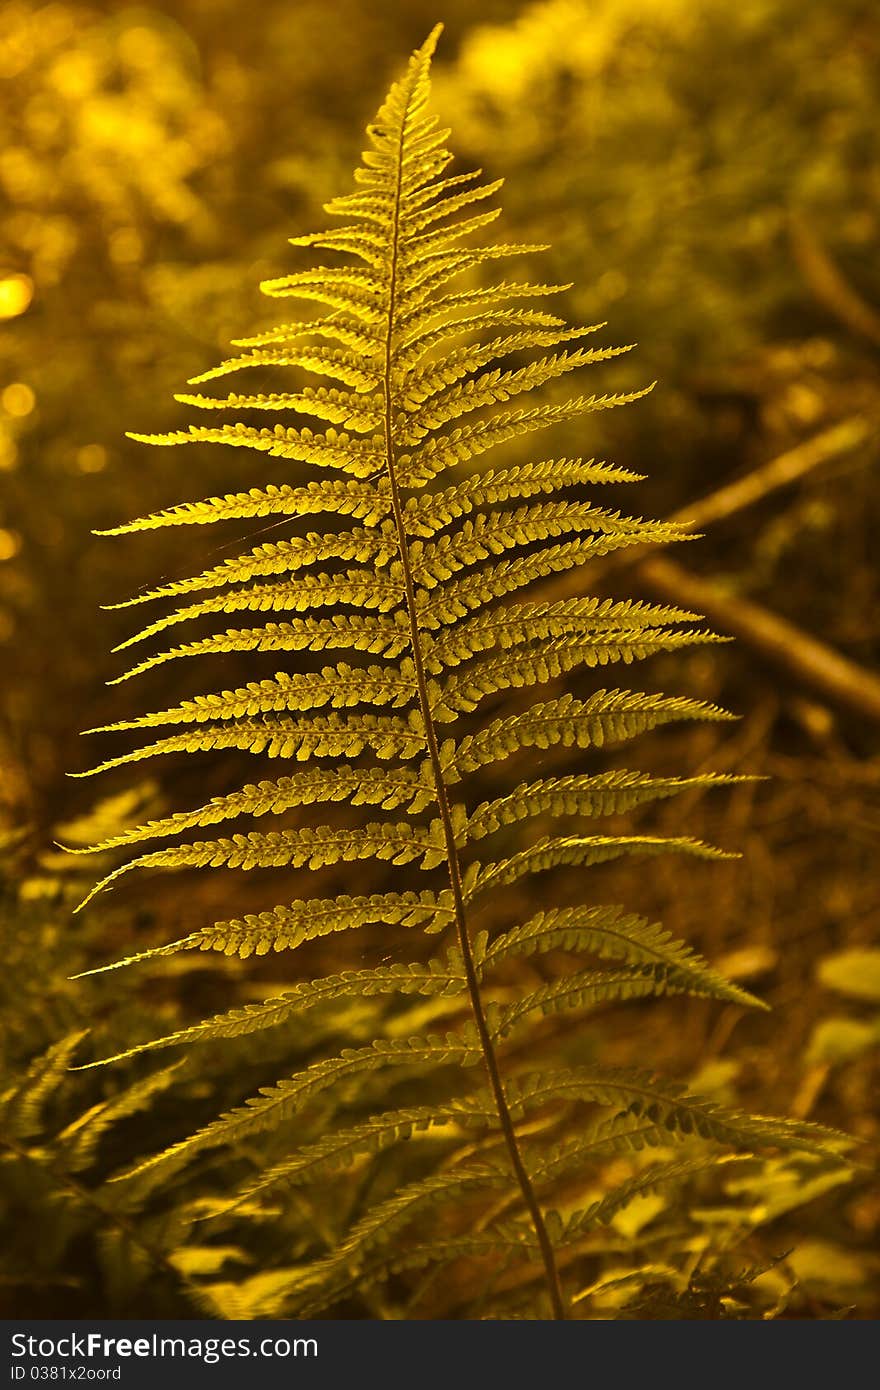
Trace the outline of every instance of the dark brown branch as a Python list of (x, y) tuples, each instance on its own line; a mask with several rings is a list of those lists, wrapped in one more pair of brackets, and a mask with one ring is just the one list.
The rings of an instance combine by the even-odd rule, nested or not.
[[(752, 601), (731, 597), (676, 563), (657, 555), (657, 547), (639, 546), (623, 552), (591, 568), (592, 584), (599, 585), (618, 570), (634, 567), (638, 578), (663, 597), (704, 614), (724, 632), (739, 638), (790, 677), (822, 694), (826, 699), (865, 718), (880, 720), (880, 679), (814, 637)], [(691, 530), (729, 518), (831, 459), (853, 450), (870, 439), (873, 429), (867, 417), (853, 416), (814, 436), (743, 477), (674, 513), (667, 519)], [(546, 597), (564, 597), (572, 591), (569, 577), (543, 590)]]
[(863, 416), (853, 416), (840, 422), (802, 442), (741, 478), (673, 514), (667, 519), (693, 530), (729, 517), (761, 500), (775, 490), (797, 480), (819, 465), (859, 446), (871, 436), (871, 424)]
[(880, 314), (862, 299), (845, 278), (815, 233), (800, 214), (792, 213), (789, 218), (790, 239), (794, 256), (805, 281), (819, 302), (850, 330), (880, 346)]
[(723, 632), (739, 638), (788, 675), (819, 692), (831, 701), (867, 718), (880, 720), (880, 678), (856, 664), (787, 621), (749, 600), (721, 593), (715, 586), (664, 557), (658, 556), (640, 562), (637, 571), (638, 578), (661, 596), (702, 613)]

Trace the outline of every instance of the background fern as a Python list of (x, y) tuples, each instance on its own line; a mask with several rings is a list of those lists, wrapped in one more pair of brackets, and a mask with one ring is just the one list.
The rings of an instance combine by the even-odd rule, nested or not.
[[(449, 484), (446, 473), (546, 428), (645, 394), (557, 396), (552, 382), (625, 349), (564, 347), (592, 333), (532, 305), (561, 287), (506, 278), (484, 288), (473, 277), (489, 260), (537, 254), (539, 246), (467, 244), (498, 212), (481, 206), (498, 188), (470, 173), (448, 176), (447, 134), (426, 111), (433, 34), (379, 109), (353, 192), (327, 205), (345, 225), (294, 241), (353, 258), (266, 282), (263, 290), (330, 310), (239, 341), (244, 352), (198, 380), (291, 367), (336, 385), (181, 400), (206, 410), (295, 412), (326, 423), (324, 430), (237, 422), (142, 438), (151, 444), (224, 443), (322, 469), (329, 476), (176, 506), (116, 529), (126, 531), (263, 516), (338, 515), (358, 524), (299, 533), (130, 598), (128, 605), (183, 597), (184, 604), (142, 628), (124, 647), (214, 615), (272, 613), (280, 619), (196, 637), (136, 663), (127, 677), (180, 657), (234, 652), (353, 653), (351, 662), (313, 663), (114, 724), (104, 731), (174, 729), (93, 770), (173, 753), (225, 748), (314, 766), (260, 782), (100, 842), (96, 851), (170, 838), (172, 845), (139, 853), (103, 878), (93, 893), (136, 867), (302, 868), (385, 861), (401, 868), (398, 890), (299, 899), (242, 919), (217, 923), (139, 958), (197, 948), (247, 956), (370, 924), (408, 928), (409, 959), (314, 980), (117, 1054), (261, 1033), (335, 1000), (422, 994), (429, 1004), (389, 1007), (376, 1038), (317, 1059), (129, 1171), (125, 1181), (145, 1190), (182, 1166), (232, 1145), (255, 1166), (236, 1197), (214, 1204), (213, 1219), (261, 1219), (261, 1203), (300, 1183), (316, 1183), (415, 1133), (437, 1131), (443, 1160), (388, 1193), (377, 1189), (328, 1252), (272, 1280), (273, 1307), (310, 1314), (393, 1272), (475, 1257), (491, 1262), (501, 1309), (516, 1265), (543, 1267), (545, 1293), (528, 1307), (564, 1316), (570, 1281), (610, 1220), (661, 1183), (685, 1181), (765, 1147), (835, 1154), (836, 1137), (803, 1123), (756, 1119), (696, 1098), (646, 1072), (587, 1066), (542, 1071), (526, 1059), (557, 1012), (664, 993), (691, 993), (745, 1005), (757, 1002), (656, 926), (615, 906), (567, 903), (510, 925), (503, 891), (528, 875), (632, 855), (726, 856), (698, 839), (592, 830), (589, 821), (730, 777), (654, 778), (625, 770), (518, 781), (525, 749), (615, 744), (670, 720), (729, 718), (715, 706), (616, 689), (549, 696), (535, 688), (574, 672), (715, 639), (682, 609), (590, 599), (515, 601), (521, 590), (623, 547), (686, 538), (678, 527), (628, 518), (595, 502), (586, 489), (633, 480), (633, 475), (591, 459), (520, 461)], [(579, 1204), (601, 1157), (649, 1149), (654, 1159), (601, 1198)], [(304, 827), (291, 813), (341, 802), (389, 814), (354, 826), (346, 816)], [(179, 834), (264, 814), (279, 817), (274, 827), (179, 843)], [(329, 1093), (337, 1097), (331, 1126), (290, 1153), (291, 1120), (319, 1115)], [(446, 1103), (404, 1104), (428, 1073), (439, 1072)], [(547, 399), (523, 406), (514, 399), (551, 384)], [(537, 961), (562, 964), (523, 987)], [(523, 692), (502, 716), (492, 706), (512, 691)], [(474, 857), (481, 839), (491, 838), (491, 857)], [(574, 951), (594, 958), (586, 968), (569, 960)], [(431, 954), (432, 934), (449, 938)]]

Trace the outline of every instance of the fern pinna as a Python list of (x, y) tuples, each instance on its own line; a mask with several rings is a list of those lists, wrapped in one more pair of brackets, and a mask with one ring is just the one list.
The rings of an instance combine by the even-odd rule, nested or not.
[[(328, 1132), (265, 1163), (227, 1204), (233, 1211), (328, 1177), (416, 1133), (440, 1127), (452, 1146), (436, 1170), (420, 1174), (363, 1211), (329, 1251), (296, 1272), (286, 1306), (306, 1314), (335, 1304), (360, 1283), (409, 1268), (483, 1255), (544, 1270), (544, 1300), (533, 1305), (566, 1316), (564, 1283), (584, 1240), (639, 1193), (723, 1161), (722, 1150), (823, 1143), (815, 1127), (721, 1110), (646, 1072), (597, 1067), (530, 1069), (523, 1041), (541, 1017), (602, 1002), (678, 992), (753, 1005), (755, 1001), (652, 923), (614, 907), (588, 903), (546, 908), (501, 929), (488, 906), (528, 875), (627, 856), (672, 853), (718, 858), (722, 852), (689, 837), (601, 834), (587, 820), (735, 778), (708, 776), (657, 779), (633, 771), (574, 772), (520, 783), (489, 800), (466, 795), (469, 778), (482, 787), (531, 748), (582, 750), (622, 741), (676, 719), (723, 720), (719, 708), (682, 698), (599, 688), (583, 695), (538, 688), (585, 667), (635, 660), (713, 638), (690, 625), (697, 615), (641, 602), (592, 598), (518, 601), (537, 582), (626, 546), (676, 541), (677, 527), (627, 517), (583, 497), (586, 488), (632, 481), (636, 476), (606, 463), (565, 457), (482, 468), (483, 456), (508, 441), (637, 399), (644, 391), (531, 402), (533, 392), (570, 372), (626, 350), (581, 345), (598, 327), (571, 327), (535, 303), (565, 287), (503, 279), (489, 285), (453, 283), (488, 263), (546, 249), (527, 245), (468, 243), (498, 215), (486, 206), (499, 184), (448, 172), (447, 133), (428, 112), (429, 68), (438, 30), (413, 57), (370, 126), (355, 191), (332, 200), (326, 210), (344, 225), (292, 240), (340, 256), (262, 285), (267, 295), (318, 305), (320, 316), (308, 315), (237, 343), (241, 354), (196, 378), (198, 385), (256, 369), (293, 369), (290, 390), (273, 394), (186, 395), (177, 399), (233, 421), (135, 438), (160, 447), (216, 442), (314, 468), (316, 476), (183, 504), (116, 528), (114, 534), (228, 519), (339, 518), (129, 599), (130, 606), (173, 598), (178, 604), (121, 645), (162, 637), (203, 618), (265, 615), (213, 634), (175, 643), (132, 667), (128, 677), (174, 659), (215, 653), (314, 653), (312, 669), (281, 672), (111, 725), (112, 730), (149, 730), (152, 741), (102, 763), (102, 769), (176, 752), (234, 749), (299, 766), (95, 846), (170, 839), (110, 872), (93, 892), (135, 868), (315, 869), (359, 860), (365, 888), (375, 860), (407, 869), (397, 891), (304, 897), (272, 910), (210, 925), (133, 958), (215, 949), (239, 956), (290, 949), (330, 933), (377, 925), (412, 929), (393, 941), (402, 958), (301, 983), (130, 1051), (235, 1036), (282, 1024), (300, 1011), (343, 997), (418, 994), (444, 1000), (449, 1031), (400, 1037), (393, 1028), (369, 1043), (321, 1057), (141, 1165), (140, 1175), (172, 1170), (209, 1150), (246, 1145), (289, 1124), (334, 1087), (343, 1097)], [(447, 1100), (363, 1111), (371, 1073), (423, 1077), (445, 1067)], [(659, 1158), (585, 1208), (566, 1197), (603, 1157), (657, 1147)], [(241, 817), (263, 817), (314, 807), (316, 823), (179, 839)], [(529, 969), (509, 965), (552, 953), (587, 953), (594, 961), (528, 988)], [(326, 429), (235, 422), (235, 412), (308, 416)], [(372, 808), (366, 824), (321, 824), (322, 806)], [(504, 692), (521, 691), (511, 711), (489, 703)], [(439, 954), (430, 954), (431, 934), (450, 938)], [(419, 943), (407, 961), (401, 940)]]

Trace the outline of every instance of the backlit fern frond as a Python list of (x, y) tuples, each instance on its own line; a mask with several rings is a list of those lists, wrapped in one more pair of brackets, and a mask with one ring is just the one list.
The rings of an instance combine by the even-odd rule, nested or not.
[[(596, 905), (584, 869), (625, 855), (725, 856), (698, 839), (595, 828), (594, 822), (658, 799), (741, 779), (711, 775), (653, 778), (629, 769), (528, 776), (528, 750), (571, 749), (573, 758), (676, 720), (727, 720), (724, 710), (693, 700), (612, 688), (588, 689), (584, 673), (715, 639), (684, 609), (592, 597), (546, 601), (531, 586), (621, 548), (686, 540), (685, 528), (626, 516), (601, 504), (593, 492), (639, 476), (590, 457), (521, 460), (530, 436), (636, 400), (647, 392), (559, 394), (561, 380), (627, 350), (583, 344), (598, 325), (571, 326), (536, 305), (563, 288), (511, 272), (484, 286), (477, 272), (545, 248), (476, 241), (498, 214), (484, 205), (499, 188), (471, 173), (450, 175), (447, 136), (427, 109), (434, 32), (376, 114), (353, 190), (326, 206), (344, 225), (294, 238), (293, 245), (329, 253), (328, 262), (265, 281), (264, 293), (293, 302), (287, 322), (239, 342), (240, 353), (192, 380), (204, 390), (177, 397), (212, 422), (139, 439), (156, 446), (230, 445), (247, 466), (261, 453), (278, 462), (274, 481), (169, 508), (112, 529), (109, 535), (277, 516), (299, 531), (125, 600), (117, 608), (178, 601), (120, 645), (143, 644), (173, 628), (192, 634), (138, 660), (120, 680), (175, 662), (207, 672), (217, 654), (273, 654), (280, 668), (232, 689), (211, 689), (110, 725), (104, 732), (140, 731), (147, 742), (106, 758), (94, 772), (161, 755), (233, 749), (294, 766), (112, 837), (98, 851), (162, 841), (112, 870), (89, 897), (134, 869), (279, 868), (287, 873), (356, 863), (357, 892), (296, 901), (211, 925), (128, 958), (135, 961), (199, 949), (243, 957), (287, 951), (331, 934), (384, 927), (391, 961), (300, 982), (130, 1049), (119, 1056), (262, 1032), (331, 1001), (387, 995), (386, 1036), (314, 1060), (122, 1176), (152, 1179), (221, 1148), (246, 1152), (255, 1168), (222, 1208), (242, 1211), (293, 1186), (323, 1183), (417, 1133), (437, 1131), (445, 1146), (444, 1166), (416, 1177), (361, 1213), (305, 1279), (298, 1273), (282, 1306), (299, 1314), (324, 1306), (367, 1277), (477, 1253), (541, 1264), (547, 1297), (534, 1306), (564, 1317), (567, 1299), (554, 1251), (575, 1244), (645, 1190), (701, 1172), (729, 1156), (712, 1152), (664, 1158), (582, 1209), (556, 1209), (554, 1191), (590, 1185), (600, 1156), (710, 1142), (727, 1150), (788, 1146), (835, 1150), (835, 1139), (814, 1127), (726, 1112), (646, 1073), (593, 1068), (548, 1074), (523, 1062), (539, 1022), (616, 1001), (681, 992), (747, 1006), (758, 1002), (660, 927), (617, 907)], [(574, 868), (586, 901), (496, 925), (510, 885)], [(339, 1097), (329, 1131), (260, 1164), (260, 1142), (333, 1093)], [(404, 1104), (363, 1088), (377, 1075), (408, 1078), (410, 1099), (429, 1070), (447, 1077), (448, 1100)], [(400, 995), (445, 1006), (444, 1032), (396, 1033)], [(552, 952), (582, 953), (588, 961), (535, 980), (533, 966)], [(517, 458), (499, 466), (495, 450), (513, 443)], [(517, 704), (499, 715), (496, 698), (514, 690)], [(557, 683), (577, 671), (577, 695)]]

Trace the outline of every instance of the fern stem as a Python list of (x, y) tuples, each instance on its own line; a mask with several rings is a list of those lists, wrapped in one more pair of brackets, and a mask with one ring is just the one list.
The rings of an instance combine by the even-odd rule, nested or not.
[(467, 922), (459, 857), (430, 704), (422, 654), (414, 587), (402, 506), (395, 468), (396, 459), (393, 431), (393, 404), (391, 380), (399, 250), (401, 187), (403, 168), (403, 145), (407, 115), (405, 107), (398, 148), (397, 177), (393, 218), (393, 237), (383, 378), (385, 446), (393, 513), (398, 538), (416, 684), (443, 831), (456, 926), (471, 1008), (503, 1135), (514, 1172), (535, 1231), (545, 1270), (548, 1291), (554, 1319), (567, 1318), (555, 1256), (542, 1212), (521, 1154), (502, 1079), (496, 1049), (486, 1020)]

